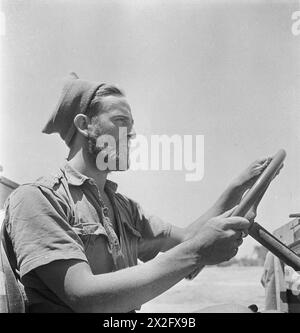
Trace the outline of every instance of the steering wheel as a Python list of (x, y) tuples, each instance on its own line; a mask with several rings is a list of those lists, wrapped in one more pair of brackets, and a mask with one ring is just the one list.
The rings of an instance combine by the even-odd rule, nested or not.
[[(241, 201), (232, 214), (232, 216), (239, 216), (244, 217), (254, 204), (260, 201), (266, 190), (281, 167), (286, 156), (286, 152), (282, 149), (276, 153), (267, 167), (260, 176), (255, 183), (242, 199)], [(256, 239), (257, 241), (285, 263), (298, 271), (300, 270), (300, 259), (295, 252), (290, 249), (278, 239), (257, 223), (253, 222), (249, 229), (249, 235)]]
[(262, 196), (274, 177), (281, 167), (286, 156), (286, 152), (283, 150), (279, 150), (275, 156), (273, 157), (271, 161), (267, 167), (260, 176), (255, 183), (242, 199), (241, 201), (232, 214), (232, 216), (239, 216), (244, 217), (249, 210), (257, 200), (259, 198), (260, 200)]

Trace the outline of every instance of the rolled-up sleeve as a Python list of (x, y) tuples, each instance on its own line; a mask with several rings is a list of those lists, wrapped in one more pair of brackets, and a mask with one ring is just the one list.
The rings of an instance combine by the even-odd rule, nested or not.
[(80, 239), (68, 222), (69, 218), (68, 208), (63, 203), (50, 189), (46, 189), (33, 185), (23, 185), (14, 192), (8, 200), (6, 204), (6, 222), (7, 230), (13, 245), (21, 278), (30, 271), (40, 266), (45, 265), (53, 261), (58, 260), (77, 259), (87, 261), (84, 251), (84, 247)]
[(152, 259), (161, 251), (165, 244), (165, 240), (169, 238), (172, 230), (172, 225), (164, 221), (157, 216), (146, 213), (144, 209), (137, 203), (133, 202), (134, 211), (133, 215), (135, 220), (135, 224), (141, 235), (139, 243), (138, 252), (138, 258), (144, 262)]

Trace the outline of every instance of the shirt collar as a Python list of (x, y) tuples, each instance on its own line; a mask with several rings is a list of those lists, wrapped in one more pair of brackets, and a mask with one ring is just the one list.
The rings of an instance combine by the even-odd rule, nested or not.
[[(80, 186), (84, 184), (86, 182), (93, 182), (95, 181), (91, 178), (84, 175), (71, 166), (68, 162), (65, 162), (65, 163), (61, 168), (67, 180), (68, 184), (75, 186)], [(114, 192), (116, 192), (118, 186), (117, 183), (107, 179), (105, 184), (105, 188), (110, 190)]]

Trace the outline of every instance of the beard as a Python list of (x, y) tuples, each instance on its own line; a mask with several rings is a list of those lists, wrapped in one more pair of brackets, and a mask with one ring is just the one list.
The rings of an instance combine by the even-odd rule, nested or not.
[(87, 138), (88, 144), (88, 150), (89, 154), (93, 157), (94, 160), (96, 160), (97, 156), (102, 150), (104, 148), (97, 146), (97, 140), (99, 136), (100, 135), (97, 135), (89, 133)]
[(126, 140), (126, 146), (123, 142), (122, 144), (118, 142), (116, 145), (112, 146), (107, 142), (99, 144), (99, 138), (101, 138), (101, 134), (97, 135), (89, 133), (87, 138), (88, 142), (88, 151), (92, 159), (95, 163), (97, 168), (103, 171), (102, 166), (100, 169), (97, 163), (97, 159), (101, 153), (101, 159), (107, 167), (106, 171), (124, 171), (129, 169), (129, 148)]

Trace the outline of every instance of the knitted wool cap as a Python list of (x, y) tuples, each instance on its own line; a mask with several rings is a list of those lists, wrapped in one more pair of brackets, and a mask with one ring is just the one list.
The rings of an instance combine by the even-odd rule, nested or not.
[(69, 147), (73, 137), (76, 132), (76, 128), (74, 124), (74, 119), (77, 114), (86, 114), (88, 107), (98, 88), (104, 84), (82, 80), (74, 73), (71, 72), (65, 83), (57, 106), (44, 128), (43, 128), (42, 132), (47, 134), (58, 133)]

